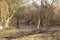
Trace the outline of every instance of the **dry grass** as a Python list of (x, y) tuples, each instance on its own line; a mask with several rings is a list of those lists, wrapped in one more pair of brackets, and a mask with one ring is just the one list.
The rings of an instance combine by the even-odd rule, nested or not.
[(5, 30), (7, 29), (1, 30), (0, 31), (0, 40), (6, 40), (4, 39), (9, 40), (9, 39), (20, 40), (51, 40), (56, 39), (60, 37), (60, 31), (51, 31), (53, 32), (49, 31), (50, 32), (46, 31), (36, 30), (31, 31), (33, 30), (22, 30), (14, 28), (13, 29)]
[(58, 38), (55, 36), (53, 37), (52, 35), (48, 34), (34, 34), (36, 35), (32, 35), (21, 38), (13, 39), (16, 40), (58, 40), (59, 39), (60, 40), (60, 38)]

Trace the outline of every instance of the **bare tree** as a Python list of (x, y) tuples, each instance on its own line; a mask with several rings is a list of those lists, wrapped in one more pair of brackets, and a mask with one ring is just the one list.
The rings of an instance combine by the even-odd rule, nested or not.
[(38, 27), (37, 25), (38, 29), (42, 28), (40, 29), (44, 28), (45, 30), (46, 26), (48, 26), (53, 18), (54, 14), (53, 10), (54, 12), (54, 10), (57, 6), (54, 7), (53, 5), (55, 1), (53, 0), (53, 1), (50, 5), (47, 0), (45, 0), (43, 3), (43, 0), (41, 0), (41, 7), (39, 20), (41, 21), (38, 21)]
[[(7, 28), (9, 26), (9, 23), (12, 18), (13, 17), (16, 11), (17, 8), (18, 6), (17, 6), (17, 2), (15, 1), (13, 3), (11, 0), (10, 1), (9, 0), (3, 0), (1, 1), (1, 19), (2, 19), (2, 26), (3, 26), (3, 28)], [(11, 1), (11, 2), (10, 2)], [(12, 2), (12, 3), (11, 2)]]

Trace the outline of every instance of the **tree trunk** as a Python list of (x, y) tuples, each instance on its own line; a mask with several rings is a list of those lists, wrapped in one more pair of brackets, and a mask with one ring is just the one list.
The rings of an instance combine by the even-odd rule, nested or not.
[(17, 28), (19, 28), (19, 19), (17, 19)]
[(9, 20), (5, 21), (3, 21), (2, 24), (3, 29), (9, 28)]
[(38, 20), (37, 29), (40, 29), (40, 17)]
[(9, 25), (9, 21), (8, 20), (5, 24), (6, 29)]

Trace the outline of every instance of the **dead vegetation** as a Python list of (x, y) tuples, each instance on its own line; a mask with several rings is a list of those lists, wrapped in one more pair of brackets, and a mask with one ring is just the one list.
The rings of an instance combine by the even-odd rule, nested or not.
[[(2, 38), (3, 39), (5, 38), (5, 39), (17, 39), (17, 40), (20, 40), (20, 39), (22, 40), (25, 39), (26, 40), (27, 39), (28, 40), (29, 39), (30, 40), (30, 38), (32, 39), (33, 38), (33, 40), (35, 39), (37, 40), (37, 39), (39, 40), (41, 37), (42, 39), (46, 39), (46, 38), (49, 39), (49, 38), (54, 38), (54, 39), (56, 38), (56, 39), (59, 39), (60, 36), (60, 31), (46, 31), (46, 30), (44, 31), (44, 30), (37, 29), (37, 30), (20, 30), (20, 29), (10, 29), (10, 30), (6, 30), (5, 28), (4, 30), (0, 30), (0, 40)], [(47, 37), (48, 37), (48, 38)]]

